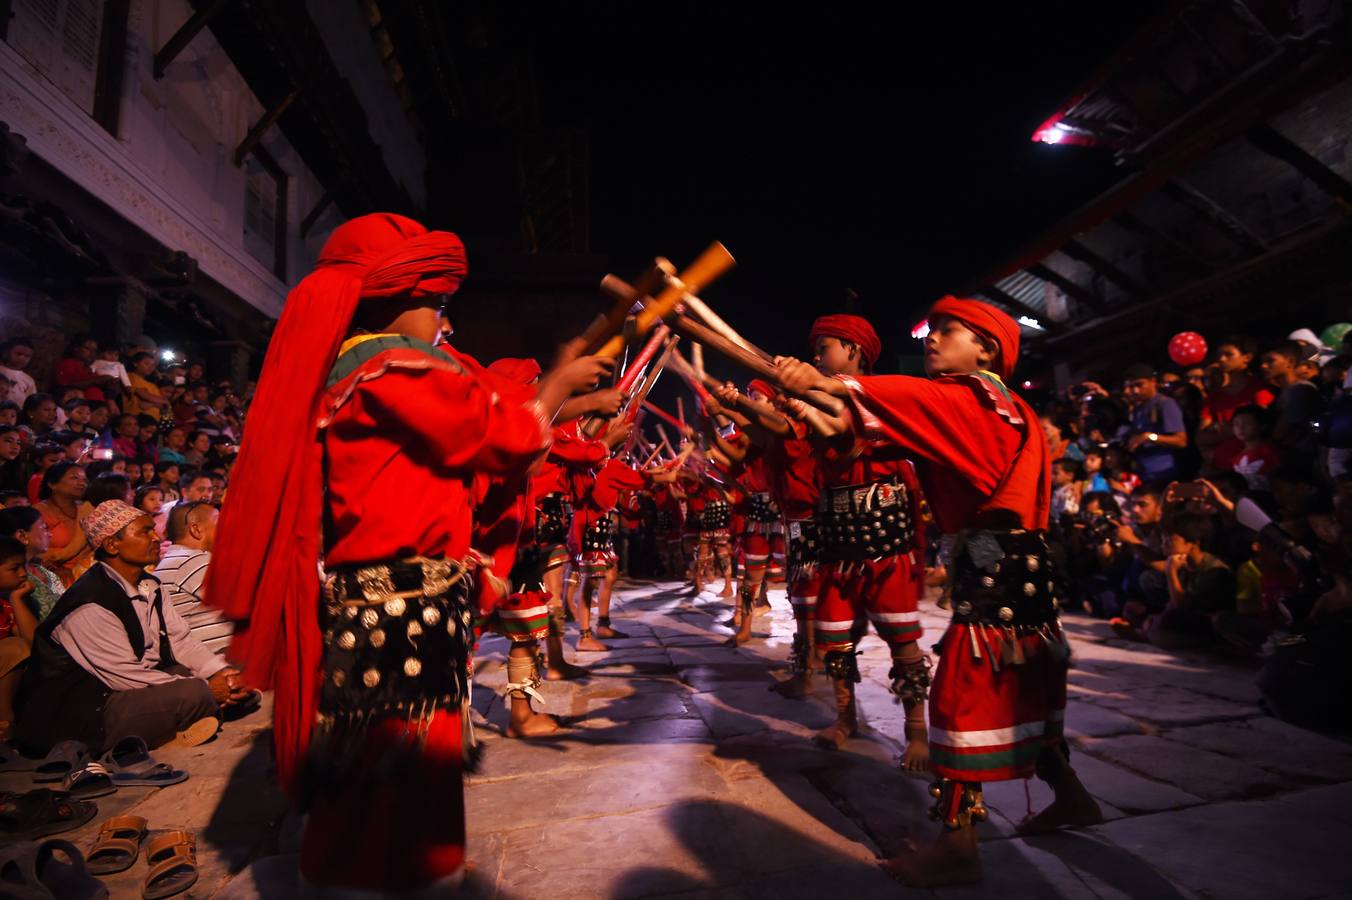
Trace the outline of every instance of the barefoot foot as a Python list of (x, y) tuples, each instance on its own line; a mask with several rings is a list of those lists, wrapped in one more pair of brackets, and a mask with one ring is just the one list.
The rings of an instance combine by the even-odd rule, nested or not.
[(1077, 782), (1076, 787), (1057, 791), (1056, 797), (1048, 807), (1016, 827), (1016, 832), (1021, 835), (1043, 834), (1062, 828), (1085, 827), (1100, 824), (1104, 821), (1101, 809), (1092, 796)]
[(559, 681), (580, 679), (586, 677), (589, 673), (587, 668), (574, 665), (565, 661), (561, 661), (555, 665), (547, 666), (544, 677), (546, 681)]
[(629, 638), (628, 634), (617, 630), (609, 626), (599, 626), (595, 629), (595, 633), (598, 638), (611, 640)]
[(901, 882), (911, 887), (930, 888), (951, 885), (976, 883), (982, 880), (983, 874), (973, 828), (968, 827), (943, 834), (933, 843), (922, 847), (911, 846), (899, 854), (880, 863), (884, 870)]
[(803, 699), (810, 695), (812, 691), (811, 677), (809, 673), (798, 673), (769, 687), (768, 689), (788, 699)]
[(560, 725), (554, 717), (549, 715), (532, 711), (530, 715), (519, 721), (514, 719), (510, 721), (506, 729), (506, 735), (511, 738), (526, 739), (552, 734), (560, 730)]
[(575, 649), (579, 652), (606, 652), (609, 648), (594, 637), (588, 636), (586, 637), (579, 637)]
[(929, 771), (930, 746), (925, 734), (915, 735), (908, 734), (908, 742), (901, 761), (901, 770), (910, 773), (924, 773)]
[(813, 739), (816, 744), (824, 749), (837, 750), (843, 749), (847, 741), (856, 735), (858, 730), (857, 723), (854, 719), (839, 719), (834, 723), (816, 734)]

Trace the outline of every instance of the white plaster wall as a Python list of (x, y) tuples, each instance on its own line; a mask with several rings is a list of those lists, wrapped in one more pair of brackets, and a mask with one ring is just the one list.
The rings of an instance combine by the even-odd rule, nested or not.
[(157, 82), (152, 74), (153, 54), (191, 15), (186, 0), (132, 0), (128, 26), (128, 41), (118, 135), (110, 135), (12, 48), (0, 41), (0, 117), (27, 140), (33, 151), (168, 248), (188, 252), (211, 277), (269, 316), (278, 315), (288, 287), (308, 271), (327, 233), (339, 222), (338, 214), (330, 208), (303, 242), (298, 235), (298, 223), (323, 193), (321, 187), (275, 127), (264, 142), (289, 176), (287, 283), (271, 274), (271, 260), (258, 261), (247, 249), (243, 231), (246, 172), (233, 164), (233, 150), (264, 110), (208, 30), (199, 33)]

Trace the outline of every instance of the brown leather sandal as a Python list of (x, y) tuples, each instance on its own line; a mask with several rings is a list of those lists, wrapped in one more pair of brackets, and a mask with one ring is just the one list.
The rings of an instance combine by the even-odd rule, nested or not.
[(141, 817), (128, 815), (113, 817), (102, 823), (97, 837), (86, 858), (89, 871), (97, 876), (121, 872), (131, 867), (139, 855), (140, 845), (146, 834), (147, 820)]
[(150, 868), (143, 886), (143, 900), (159, 900), (185, 891), (198, 881), (198, 871), (195, 851), (197, 838), (187, 831), (176, 830), (164, 833), (151, 840), (147, 848), (146, 859)]

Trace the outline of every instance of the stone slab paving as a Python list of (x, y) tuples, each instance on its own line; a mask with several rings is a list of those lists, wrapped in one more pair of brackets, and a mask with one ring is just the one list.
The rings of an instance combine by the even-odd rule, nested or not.
[[(833, 718), (825, 681), (807, 701), (788, 701), (766, 690), (785, 668), (794, 626), (780, 591), (772, 592), (773, 614), (757, 618), (756, 640), (742, 648), (726, 648), (728, 606), (709, 594), (691, 599), (675, 584), (630, 581), (617, 592), (615, 624), (630, 634), (605, 653), (577, 655), (593, 672), (583, 681), (544, 685), (545, 707), (569, 725), (554, 738), (527, 743), (501, 737), (507, 709), (495, 690), (505, 683), (505, 641), (486, 638), (477, 661), (474, 707), (486, 760), (466, 786), (472, 872), (466, 894), (494, 898), (821, 898), (825, 897), (1050, 898), (1308, 898), (1352, 896), (1352, 880), (1338, 851), (1352, 840), (1352, 744), (1268, 719), (1259, 708), (1253, 668), (1200, 655), (1175, 655), (1117, 640), (1102, 622), (1075, 616), (1065, 622), (1076, 651), (1066, 723), (1074, 764), (1107, 818), (1102, 826), (1028, 839), (1016, 836), (1015, 824), (1050, 800), (1050, 791), (1037, 780), (988, 786), (991, 821), (980, 829), (987, 879), (982, 886), (926, 891), (907, 890), (881, 874), (875, 859), (933, 835), (926, 782), (898, 772), (904, 716), (887, 691), (888, 651), (874, 636), (863, 641), (858, 698), (865, 727), (842, 753), (819, 750), (809, 737)], [(202, 879), (187, 897), (296, 897), (297, 820), (270, 782), (265, 709), (202, 748), (159, 754), (194, 773), (189, 782), (172, 788), (128, 790), (100, 800), (100, 818), (127, 811), (149, 817), (153, 830), (184, 826), (199, 833)], [(107, 881), (114, 897), (137, 897), (144, 864)], [(927, 602), (923, 610), (926, 648), (938, 640), (948, 615)], [(72, 837), (80, 847), (93, 840), (93, 824)], [(25, 776), (5, 775), (0, 788), (19, 789)]]

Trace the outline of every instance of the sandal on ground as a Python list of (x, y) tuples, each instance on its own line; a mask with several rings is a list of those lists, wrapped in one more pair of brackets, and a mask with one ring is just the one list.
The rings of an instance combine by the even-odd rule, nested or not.
[(10, 793), (0, 794), (0, 840), (19, 841), (63, 833), (80, 827), (92, 819), (98, 810), (95, 804), (73, 799), (64, 792), (42, 788), (19, 794)]
[(199, 878), (195, 851), (196, 839), (194, 835), (185, 831), (177, 830), (164, 833), (151, 840), (146, 850), (146, 858), (149, 869), (143, 888), (143, 900), (158, 900), (178, 894), (190, 888)]
[(16, 748), (6, 741), (0, 741), (0, 772), (33, 772), (44, 760), (25, 756)]
[(105, 753), (100, 761), (110, 774), (113, 784), (119, 787), (143, 786), (158, 787), (180, 783), (188, 778), (189, 774), (166, 763), (156, 761), (150, 754), (144, 740), (137, 736), (130, 736), (121, 740)]
[(197, 720), (182, 731), (178, 732), (175, 738), (165, 746), (169, 747), (195, 747), (205, 743), (214, 738), (220, 729), (220, 720), (212, 715)]
[(89, 750), (83, 743), (76, 741), (62, 741), (54, 746), (34, 770), (34, 783), (52, 783), (61, 781), (73, 771), (83, 766), (90, 758)]
[(63, 788), (73, 799), (86, 800), (108, 795), (115, 792), (117, 788), (108, 771), (102, 764), (96, 761), (90, 761), (66, 776), (62, 783)]
[(123, 872), (134, 864), (139, 854), (140, 846), (146, 835), (147, 822), (143, 817), (127, 815), (110, 818), (102, 824), (97, 838), (90, 850), (87, 858), (89, 870), (98, 876)]
[[(17, 900), (106, 900), (108, 892), (103, 884), (91, 876), (78, 849), (67, 841), (56, 839), (39, 843), (27, 842), (16, 844), (0, 849), (0, 896)], [(58, 858), (59, 853), (65, 860)]]

